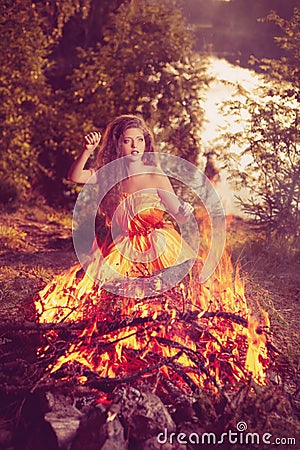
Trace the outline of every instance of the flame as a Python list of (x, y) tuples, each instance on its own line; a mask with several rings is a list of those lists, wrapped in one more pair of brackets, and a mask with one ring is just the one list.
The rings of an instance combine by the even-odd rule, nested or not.
[[(35, 304), (40, 323), (81, 323), (85, 325), (82, 331), (74, 331), (75, 336), (65, 352), (58, 357), (54, 357), (49, 369), (50, 375), (58, 372), (71, 364), (78, 363), (82, 368), (96, 374), (100, 377), (121, 379), (134, 373), (155, 374), (166, 378), (182, 387), (182, 377), (193, 386), (215, 390), (229, 383), (233, 385), (238, 381), (246, 381), (251, 377), (257, 384), (266, 384), (266, 373), (269, 363), (265, 330), (270, 326), (268, 316), (263, 310), (259, 311), (262, 318), (260, 324), (251, 310), (247, 300), (243, 281), (238, 267), (234, 267), (227, 250), (225, 250), (218, 266), (214, 273), (204, 285), (197, 282), (204, 261), (199, 257), (190, 274), (177, 286), (159, 298), (144, 299), (131, 299), (118, 297), (105, 291), (95, 284), (81, 269), (79, 265), (72, 268), (66, 273), (58, 276), (40, 292)], [(88, 373), (78, 373), (78, 381), (83, 384), (88, 380)], [(51, 352), (51, 345), (41, 349), (41, 357)], [(59, 331), (52, 331), (52, 340), (59, 336)], [(205, 249), (201, 255), (205, 259)]]

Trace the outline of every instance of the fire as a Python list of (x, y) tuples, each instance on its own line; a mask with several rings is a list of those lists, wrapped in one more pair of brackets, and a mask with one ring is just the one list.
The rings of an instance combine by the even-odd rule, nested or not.
[(35, 304), (40, 323), (70, 323), (70, 330), (74, 324), (83, 324), (83, 330), (74, 329), (67, 348), (58, 357), (52, 349), (51, 343), (59, 338), (59, 331), (52, 331), (48, 338), (50, 345), (42, 349), (43, 355), (52, 354), (53, 363), (49, 366), (49, 374), (57, 374), (76, 362), (82, 369), (78, 371), (77, 380), (83, 384), (87, 382), (91, 373), (100, 379), (115, 379), (122, 380), (132, 376), (139, 375), (157, 381), (163, 376), (181, 388), (185, 382), (187, 389), (207, 388), (215, 391), (223, 386), (252, 378), (258, 384), (266, 384), (266, 373), (269, 363), (265, 330), (270, 326), (267, 314), (261, 311), (260, 324), (248, 305), (244, 289), (244, 284), (238, 269), (234, 267), (226, 249), (216, 270), (204, 285), (198, 282), (203, 260), (199, 258), (190, 274), (177, 286), (158, 298), (139, 299), (123, 298), (109, 293), (94, 284), (92, 280), (77, 266), (73, 267), (66, 274), (60, 275), (41, 292)]

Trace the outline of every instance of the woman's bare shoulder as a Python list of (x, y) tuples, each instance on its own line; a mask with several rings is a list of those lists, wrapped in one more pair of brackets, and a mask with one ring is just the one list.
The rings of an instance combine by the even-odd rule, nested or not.
[(150, 166), (151, 168), (150, 172), (155, 176), (167, 176), (165, 172), (162, 169), (162, 168), (155, 166)]
[(153, 183), (157, 189), (165, 189), (170, 190), (171, 188), (171, 184), (169, 179), (166, 173), (160, 168), (155, 168), (157, 169), (153, 174), (152, 172), (152, 177)]

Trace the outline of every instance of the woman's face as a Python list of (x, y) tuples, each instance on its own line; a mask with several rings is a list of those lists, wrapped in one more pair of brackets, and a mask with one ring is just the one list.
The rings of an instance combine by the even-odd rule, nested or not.
[(124, 133), (121, 139), (121, 152), (122, 156), (129, 156), (134, 159), (140, 159), (143, 154), (145, 150), (145, 140), (143, 131), (139, 128), (128, 128)]

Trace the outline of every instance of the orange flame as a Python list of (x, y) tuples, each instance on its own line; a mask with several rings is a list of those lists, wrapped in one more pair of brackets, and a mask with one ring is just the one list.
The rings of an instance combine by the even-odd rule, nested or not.
[[(99, 376), (112, 378), (125, 376), (153, 366), (159, 371), (160, 375), (176, 381), (176, 371), (183, 371), (196, 386), (215, 390), (216, 386), (248, 379), (251, 375), (257, 384), (266, 384), (266, 372), (269, 362), (266, 344), (266, 337), (261, 329), (269, 327), (268, 315), (262, 311), (263, 319), (261, 325), (251, 312), (246, 298), (243, 283), (238, 268), (234, 268), (230, 256), (225, 251), (217, 268), (208, 281), (202, 285), (198, 281), (203, 259), (199, 258), (190, 274), (176, 287), (164, 294), (163, 298), (139, 299), (128, 299), (113, 296), (94, 284), (92, 280), (81, 270), (79, 265), (72, 268), (67, 273), (58, 276), (39, 293), (39, 297), (36, 301), (36, 308), (40, 322), (74, 322), (87, 321), (87, 325), (63, 355), (59, 356), (49, 368), (50, 373), (58, 372), (66, 363), (76, 362)], [(157, 363), (174, 357), (171, 365)], [(80, 373), (79, 382), (84, 383), (88, 378)], [(113, 324), (118, 320), (120, 327), (114, 330)], [(103, 329), (97, 329), (99, 323)]]

